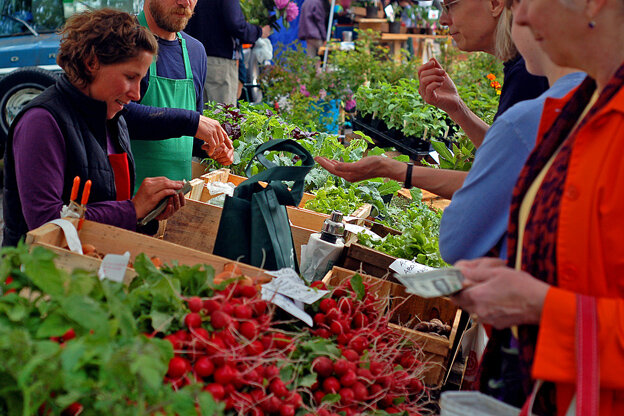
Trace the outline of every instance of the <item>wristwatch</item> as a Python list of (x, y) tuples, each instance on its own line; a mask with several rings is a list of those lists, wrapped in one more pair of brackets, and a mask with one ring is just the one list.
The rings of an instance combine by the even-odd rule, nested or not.
[(412, 188), (412, 172), (414, 164), (412, 162), (408, 162), (407, 165), (406, 176), (404, 182), (404, 188), (408, 189)]

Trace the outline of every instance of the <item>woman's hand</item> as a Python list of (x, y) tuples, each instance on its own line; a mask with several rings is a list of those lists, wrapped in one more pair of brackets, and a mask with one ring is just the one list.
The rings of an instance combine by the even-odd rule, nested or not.
[(315, 161), (332, 174), (341, 177), (350, 182), (355, 182), (378, 177), (387, 177), (391, 176), (386, 165), (396, 163), (396, 168), (399, 169), (401, 165), (405, 166), (405, 164), (386, 157), (378, 156), (367, 156), (354, 163), (341, 162), (323, 157), (315, 157)]
[(425, 102), (438, 108), (444, 111), (451, 117), (461, 109), (463, 101), (459, 95), (454, 83), (435, 58), (433, 58), (419, 68), (418, 72), (419, 82), (419, 92)]
[(173, 181), (165, 177), (152, 177), (150, 178), (145, 178), (134, 197), (132, 199), (138, 220), (146, 216), (150, 211), (154, 209), (163, 198), (174, 195), (174, 197), (169, 199), (165, 210), (155, 219), (162, 220), (168, 218), (185, 204), (184, 194), (176, 194), (176, 190), (183, 188), (183, 181)]
[[(202, 148), (208, 155), (210, 157), (222, 164), (228, 165), (232, 163), (231, 159), (231, 155), (233, 155), (233, 145), (231, 140), (221, 126), (218, 121), (209, 118), (201, 115), (197, 132), (195, 137), (204, 141)], [(229, 163), (222, 163), (221, 160), (227, 162), (229, 161), (223, 156), (230, 154)], [(218, 161), (217, 157), (222, 159)]]
[(539, 324), (544, 300), (550, 286), (526, 273), (506, 267), (503, 260), (492, 258), (481, 258), (474, 260), (456, 262), (455, 267), (460, 269), (466, 278), (464, 289), (451, 299), (463, 309), (477, 315), (480, 322), (491, 325), (498, 329), (505, 328), (521, 324)]

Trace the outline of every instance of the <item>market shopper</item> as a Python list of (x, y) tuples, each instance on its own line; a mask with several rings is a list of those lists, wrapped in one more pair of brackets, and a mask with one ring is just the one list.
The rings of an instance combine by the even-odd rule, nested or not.
[[(485, 387), (494, 378), (504, 377), (509, 370), (500, 359), (500, 351), (509, 345), (518, 344), (522, 382), (517, 384), (524, 399), (533, 390), (533, 380), (545, 381), (537, 392), (533, 411), (537, 414), (566, 414), (576, 390), (577, 360), (575, 344), (577, 327), (582, 322), (598, 322), (597, 337), (587, 337), (596, 344), (589, 350), (598, 355), (599, 369), (582, 379), (589, 381), (586, 390), (593, 388), (592, 377), (599, 383), (599, 407), (595, 415), (624, 415), (624, 358), (621, 329), (624, 325), (624, 275), (623, 271), (624, 245), (621, 236), (624, 225), (624, 200), (621, 192), (624, 182), (620, 150), (624, 144), (624, 50), (620, 46), (624, 40), (624, 0), (516, 0), (514, 13), (518, 23), (529, 27), (542, 48), (556, 64), (583, 69), (589, 75), (578, 88), (564, 98), (546, 100), (539, 131), (538, 144), (529, 157), (514, 190), (510, 214), (507, 264), (491, 259), (479, 259), (456, 263), (467, 278), (466, 288), (453, 298), (462, 308), (478, 316), (479, 320), (498, 329), (492, 335), (482, 362), (481, 386)], [(577, 294), (595, 302), (596, 321), (586, 315), (577, 321)]]
[(237, 68), (238, 57), (236, 49), (237, 43), (254, 43), (260, 38), (267, 38), (271, 32), (271, 28), (267, 25), (262, 27), (246, 22), (238, 0), (202, 0), (195, 8), (195, 14), (189, 21), (186, 32), (198, 39), (204, 46), (208, 56), (207, 61), (208, 68), (204, 91), (204, 102), (211, 101), (232, 105), (236, 104), (238, 83)]
[[(137, 137), (131, 136), (131, 147), (135, 158), (137, 179), (136, 190), (145, 177), (164, 176), (174, 180), (191, 179), (194, 125), (200, 130), (205, 130), (208, 137), (207, 144), (198, 139), (197, 148), (201, 145), (208, 155), (224, 165), (232, 162), (233, 148), (230, 140), (218, 122), (201, 115), (203, 108), (203, 89), (206, 76), (206, 53), (201, 43), (183, 31), (194, 10), (197, 0), (146, 0), (142, 11), (138, 17), (140, 23), (154, 33), (159, 44), (158, 57), (151, 65), (148, 73), (141, 82), (141, 91), (140, 106), (134, 103), (130, 104), (128, 118), (130, 123), (134, 122), (135, 114), (141, 120), (150, 109), (143, 106), (183, 109), (175, 114), (170, 113), (171, 122), (183, 129), (190, 127), (191, 134), (165, 140), (141, 140)], [(181, 122), (175, 119), (183, 117)]]
[[(90, 196), (85, 218), (136, 231), (137, 221), (142, 218), (164, 198), (173, 195), (184, 184), (162, 177), (148, 178), (143, 181), (137, 193), (132, 197), (134, 182), (134, 159), (130, 150), (129, 133), (122, 111), (126, 104), (139, 98), (139, 85), (159, 47), (152, 34), (138, 24), (136, 18), (123, 12), (104, 9), (72, 16), (64, 26), (57, 62), (65, 71), (56, 84), (31, 101), (17, 116), (10, 129), (6, 149), (3, 211), (5, 223), (3, 245), (15, 245), (26, 232), (60, 216), (62, 205), (68, 203), (74, 178), (79, 175), (83, 183), (89, 178), (92, 182)], [(170, 198), (166, 210), (157, 218), (164, 219), (171, 215), (184, 204), (184, 196)], [(146, 122), (144, 128), (135, 133), (157, 138), (163, 133), (150, 127)]]
[(323, 45), (327, 34), (327, 22), (331, 5), (328, 0), (305, 0), (301, 7), (300, 13), (298, 33), (298, 39), (306, 42), (306, 52), (308, 57), (317, 57), (319, 48)]
[[(447, 1), (443, 5), (439, 21), (441, 25), (449, 26), (449, 32), (460, 50), (471, 52), (485, 52), (495, 56), (503, 62), (504, 82), (500, 97), (498, 109), (494, 117), (494, 121), (515, 103), (540, 96), (548, 87), (547, 79), (529, 74), (526, 70), (524, 59), (516, 50), (510, 35), (511, 25), (511, 12), (505, 8), (504, 0), (483, 0)], [(489, 125), (470, 110), (459, 95), (453, 82), (441, 66), (434, 58), (419, 68), (420, 92), (424, 101), (445, 111), (453, 121), (457, 123), (477, 147), (481, 144)]]

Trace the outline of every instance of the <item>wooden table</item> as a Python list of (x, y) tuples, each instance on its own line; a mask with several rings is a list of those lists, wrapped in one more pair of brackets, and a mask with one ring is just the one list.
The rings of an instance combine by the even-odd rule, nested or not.
[(410, 37), (416, 43), (414, 53), (415, 56), (422, 56), (423, 62), (428, 61), (431, 56), (428, 46), (432, 44), (437, 39), (448, 39), (449, 35), (435, 35), (413, 34), (404, 34), (382, 33), (381, 38), (382, 42), (390, 43), (393, 51), (393, 58), (396, 62), (401, 60), (401, 55), (400, 50)]
[(363, 18), (355, 17), (355, 21), (358, 25), (359, 30), (363, 30), (370, 29), (381, 32), (388, 32), (388, 23), (387, 19), (383, 18)]

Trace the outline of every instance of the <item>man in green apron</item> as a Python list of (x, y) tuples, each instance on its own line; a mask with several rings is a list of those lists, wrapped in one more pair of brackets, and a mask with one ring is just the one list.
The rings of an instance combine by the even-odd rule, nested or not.
[[(148, 74), (141, 82), (141, 104), (155, 107), (193, 110), (189, 116), (189, 123), (195, 123), (201, 128), (207, 120), (199, 120), (203, 105), (202, 99), (203, 87), (206, 75), (206, 55), (202, 44), (182, 31), (193, 12), (197, 0), (146, 0), (143, 11), (138, 17), (140, 23), (151, 30), (156, 35), (159, 45), (158, 58), (151, 64)], [(187, 136), (158, 141), (131, 140), (132, 152), (136, 162), (136, 191), (144, 178), (148, 177), (165, 176), (173, 180), (191, 179), (191, 164), (193, 144), (193, 137)]]

